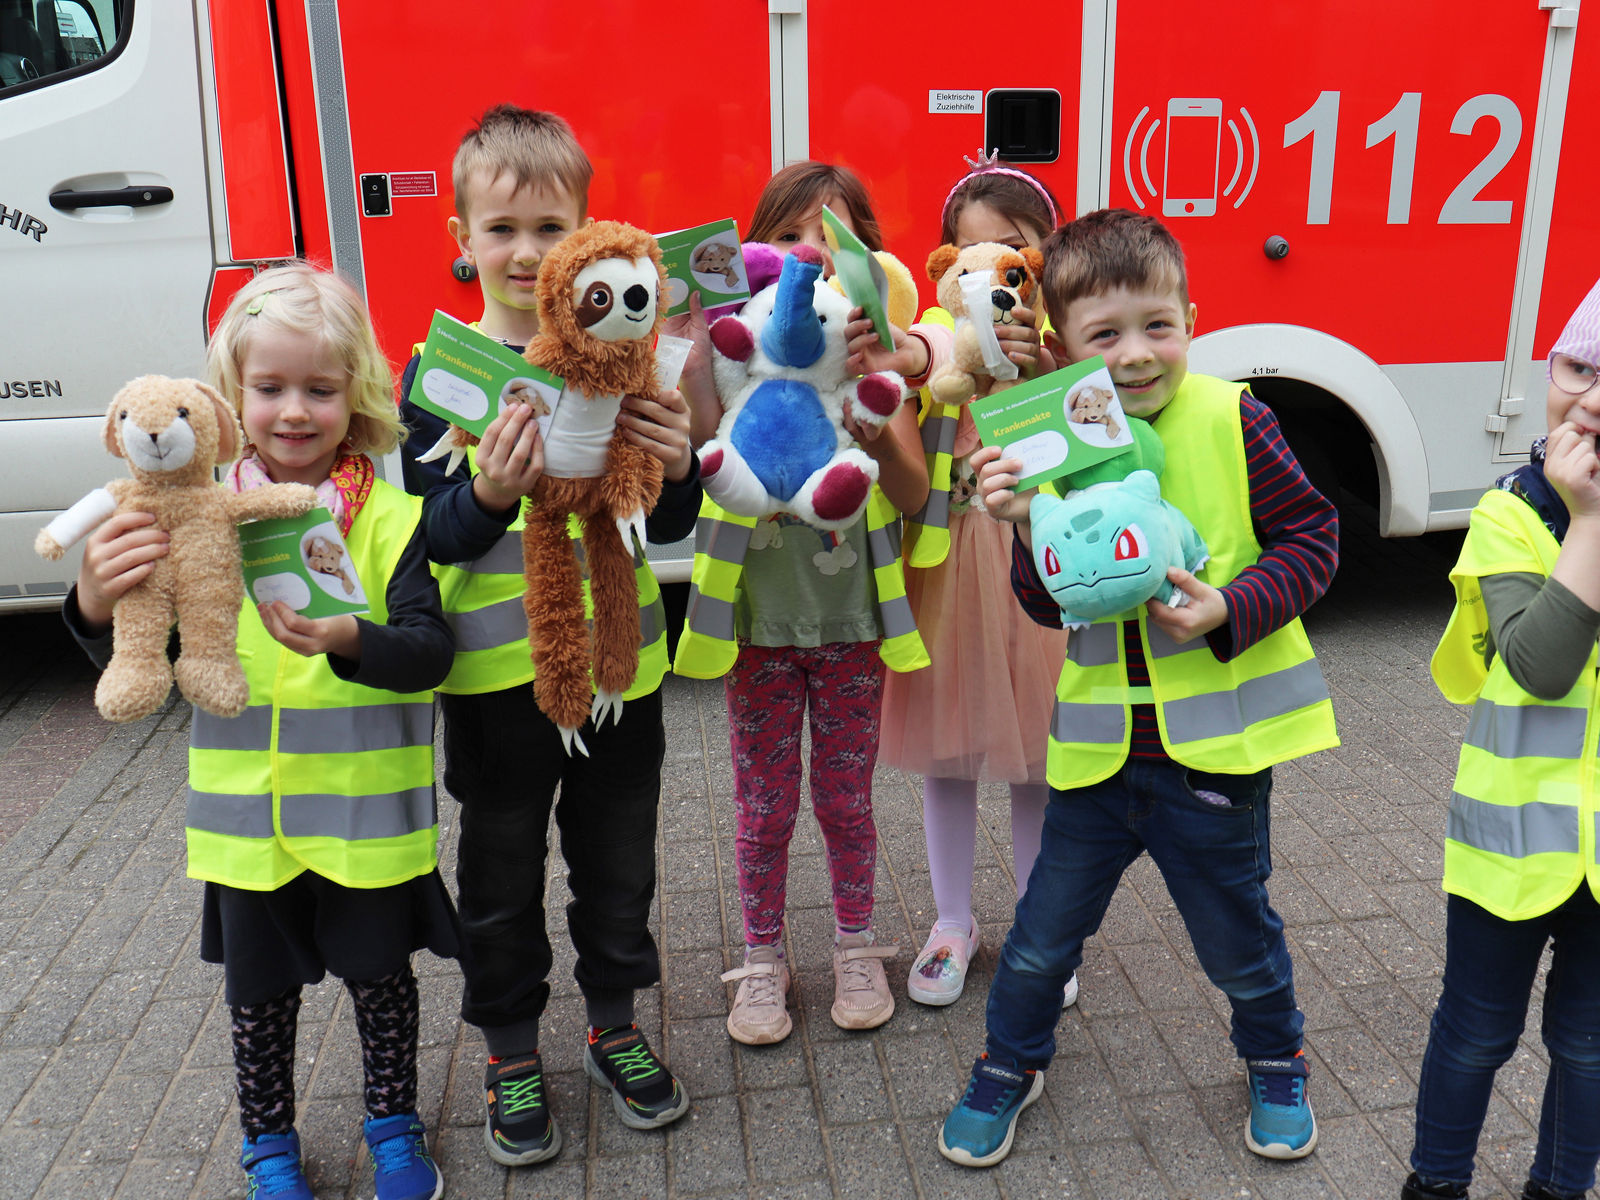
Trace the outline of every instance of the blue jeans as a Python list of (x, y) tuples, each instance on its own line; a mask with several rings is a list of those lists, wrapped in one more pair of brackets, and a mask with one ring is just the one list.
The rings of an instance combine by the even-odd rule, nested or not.
[(1541, 1035), (1551, 1057), (1530, 1180), (1558, 1194), (1583, 1194), (1594, 1185), (1600, 1152), (1600, 908), (1586, 883), (1572, 897), (1544, 916), (1518, 921), (1505, 921), (1467, 899), (1450, 894), (1447, 903), (1447, 946), (1444, 979), (1421, 1068), (1412, 1167), (1425, 1182), (1470, 1183), (1477, 1144), (1497, 1069), (1511, 1057), (1523, 1029), (1533, 981), (1547, 941), (1553, 942), (1553, 959), (1546, 983)]
[[(1270, 769), (1246, 776), (1198, 772), (1169, 761), (1129, 760), (1117, 774), (1099, 783), (1065, 792), (1051, 788), (1040, 850), (1000, 956), (987, 1007), (987, 1052), (997, 1061), (1023, 1069), (1047, 1067), (1053, 1056), (1063, 986), (1081, 962), (1083, 941), (1097, 931), (1123, 872), (1146, 850), (1162, 874), (1208, 978), (1230, 998), (1233, 1042), (1242, 1057), (1291, 1057), (1302, 1045), (1303, 1015), (1295, 1004), (1291, 963), (1280, 918), (1268, 903)], [(1227, 803), (1208, 803), (1201, 791)]]

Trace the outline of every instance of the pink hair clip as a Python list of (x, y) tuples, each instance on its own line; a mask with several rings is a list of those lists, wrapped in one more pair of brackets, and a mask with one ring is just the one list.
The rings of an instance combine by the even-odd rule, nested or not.
[(1004, 165), (999, 158), (997, 148), (993, 151), (986, 153), (980, 148), (978, 159), (962, 156), (969, 167), (969, 172), (950, 189), (941, 211), (941, 220), (958, 192), (976, 176), (991, 174), (1002, 174), (1022, 180), (1036, 191), (1044, 202), (1050, 215), (1052, 227), (1060, 224), (1060, 217), (1057, 207), (1042, 183), (1027, 173)]

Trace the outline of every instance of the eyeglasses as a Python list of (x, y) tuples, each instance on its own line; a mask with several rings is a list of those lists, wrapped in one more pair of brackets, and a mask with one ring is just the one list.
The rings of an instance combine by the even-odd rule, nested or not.
[(1551, 354), (1548, 371), (1550, 381), (1563, 392), (1575, 396), (1583, 395), (1595, 386), (1598, 377), (1596, 366), (1584, 360), (1562, 353)]

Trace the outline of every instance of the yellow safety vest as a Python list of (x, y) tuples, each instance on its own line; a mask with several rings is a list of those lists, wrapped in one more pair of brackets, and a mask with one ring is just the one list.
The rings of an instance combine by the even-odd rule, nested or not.
[[(702, 679), (718, 678), (732, 669), (738, 653), (734, 612), (746, 554), (757, 519), (731, 514), (705, 496), (696, 528), (696, 546), (684, 624), (673, 665), (674, 673)], [(883, 631), (879, 654), (888, 667), (897, 672), (913, 671), (930, 663), (907, 598), (900, 556), (898, 514), (882, 491), (874, 485), (867, 506), (867, 539), (874, 580), (879, 621)]]
[[(949, 548), (950, 491), (953, 471), (953, 452), (962, 406), (935, 401), (925, 385), (920, 391), (919, 423), (929, 478), (928, 497), (920, 511), (906, 517), (903, 550), (907, 566), (922, 568), (937, 566), (947, 557)], [(934, 307), (924, 312), (920, 322), (953, 327), (953, 318), (945, 309)]]
[[(249, 890), (273, 890), (308, 869), (344, 886), (370, 888), (395, 885), (434, 869), (437, 834), (434, 784), (432, 691), (398, 694), (341, 680), (322, 655), (306, 659), (270, 638), (248, 596), (239, 617), (238, 652), (250, 686), (249, 706), (238, 718), (221, 718), (196, 708), (192, 717), (186, 830), (189, 876)], [(387, 621), (385, 588), (420, 519), (421, 501), (377, 480), (346, 541), (353, 563), (367, 593), (373, 623)]]
[(1468, 535), (1451, 576), (1458, 602), (1431, 663), (1435, 683), (1451, 702), (1474, 704), (1461, 749), (1448, 818), (1443, 887), (1510, 921), (1547, 914), (1585, 883), (1600, 898), (1600, 833), (1595, 784), (1600, 738), (1596, 676), (1600, 661), (1594, 645), (1573, 688), (1558, 701), (1536, 700), (1516, 684), (1498, 653), (1485, 665), (1488, 624), (1478, 580), (1488, 575), (1522, 571), (1548, 577), (1561, 548), (1532, 507), (1507, 491), (1488, 492), (1472, 513)]
[[(473, 694), (496, 691), (531, 682), (535, 676), (523, 598), (526, 589), (522, 551), (523, 512), (520, 508), (516, 518), (495, 545), (476, 561), (432, 566), (439, 581), (445, 614), (456, 636), (456, 653), (450, 674), (437, 690), (444, 693)], [(666, 613), (657, 581), (636, 539), (633, 550), (641, 629), (638, 673), (623, 699), (633, 699), (656, 690), (668, 668)], [(581, 569), (585, 616), (592, 619), (593, 609), (582, 543), (583, 521), (574, 515), (567, 522)], [(469, 450), (469, 469), (475, 455)]]
[[(1073, 632), (1057, 690), (1047, 754), (1047, 780), (1058, 790), (1086, 786), (1112, 776), (1126, 760), (1131, 738), (1131, 707), (1154, 703), (1162, 742), (1171, 759), (1195, 769), (1223, 773), (1249, 773), (1338, 743), (1330, 695), (1299, 619), (1293, 620), (1227, 663), (1218, 662), (1203, 637), (1179, 645), (1149, 621), (1143, 608)], [(1242, 385), (1190, 373), (1155, 424), (1166, 446), (1182, 448), (1182, 453), (1169, 453), (1161, 491), (1204, 534), (1213, 556), (1197, 577), (1219, 589), (1261, 556), (1250, 517), (1248, 477), (1238, 400)], [(1151, 682), (1149, 688), (1129, 686), (1121, 621), (1136, 619)]]

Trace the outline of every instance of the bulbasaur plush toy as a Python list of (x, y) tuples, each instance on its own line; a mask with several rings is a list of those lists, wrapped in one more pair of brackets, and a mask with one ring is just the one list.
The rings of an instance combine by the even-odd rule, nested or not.
[(1061, 608), (1063, 626), (1071, 629), (1127, 612), (1158, 596), (1176, 608), (1188, 597), (1166, 579), (1171, 566), (1197, 571), (1209, 557), (1206, 544), (1187, 517), (1161, 496), (1158, 475), (1164, 465), (1164, 447), (1146, 421), (1132, 419), (1135, 447), (1063, 480), (1069, 491), (1063, 498), (1039, 492), (1029, 505), (1035, 563), (1042, 582)]

